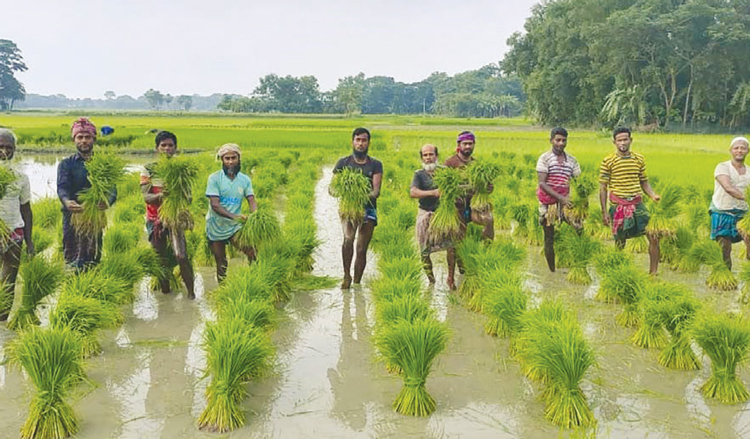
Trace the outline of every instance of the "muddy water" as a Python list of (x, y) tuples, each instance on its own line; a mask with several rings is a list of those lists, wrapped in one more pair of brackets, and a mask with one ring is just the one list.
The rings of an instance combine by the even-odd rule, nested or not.
[[(444, 254), (434, 257), (439, 283), (431, 290), (432, 304), (454, 333), (445, 353), (440, 356), (426, 385), (438, 403), (437, 411), (426, 420), (395, 415), (390, 405), (400, 388), (400, 378), (388, 375), (377, 360), (372, 343), (372, 308), (367, 275), (363, 286), (344, 293), (337, 288), (296, 294), (279, 314), (280, 320), (273, 337), (277, 350), (277, 365), (272, 375), (248, 386), (249, 395), (244, 405), (248, 425), (225, 436), (199, 432), (195, 421), (205, 405), (203, 370), (206, 361), (199, 346), (205, 322), (213, 317), (204, 295), (216, 286), (212, 267), (199, 269), (196, 275), (197, 300), (189, 302), (182, 293), (167, 295), (150, 291), (144, 282), (122, 328), (101, 335), (104, 354), (86, 362), (91, 384), (75, 390), (74, 407), (81, 417), (80, 438), (186, 438), (217, 437), (260, 438), (352, 438), (363, 437), (394, 438), (549, 438), (561, 433), (543, 418), (538, 387), (524, 378), (516, 361), (508, 356), (508, 343), (483, 334), (484, 317), (467, 311), (446, 289)], [(548, 273), (538, 248), (530, 248), (526, 266), (528, 287), (534, 304), (545, 298), (564, 296), (578, 311), (582, 327), (597, 352), (598, 365), (588, 373), (583, 387), (598, 420), (598, 427), (588, 433), (593, 437), (637, 438), (750, 437), (749, 405), (726, 406), (704, 399), (699, 389), (708, 374), (708, 368), (695, 372), (670, 372), (656, 363), (656, 352), (633, 347), (628, 340), (633, 331), (621, 328), (614, 321), (620, 308), (592, 301), (596, 287), (574, 287), (564, 281), (566, 272)], [(315, 216), (322, 245), (316, 256), (315, 274), (340, 277), (340, 252), (341, 232), (334, 201), (325, 191), (331, 175), (329, 167), (316, 188)], [(28, 411), (29, 395), (22, 372), (0, 365), (0, 437), (16, 437)], [(706, 274), (677, 275), (664, 270), (662, 277), (687, 283), (708, 303), (727, 309), (739, 293), (709, 293), (703, 284)], [(15, 335), (0, 324), (0, 346)], [(750, 373), (743, 369), (741, 379), (750, 384)], [(370, 264), (367, 274), (375, 273), (375, 263)], [(642, 256), (637, 261), (645, 269), (646, 263)]]

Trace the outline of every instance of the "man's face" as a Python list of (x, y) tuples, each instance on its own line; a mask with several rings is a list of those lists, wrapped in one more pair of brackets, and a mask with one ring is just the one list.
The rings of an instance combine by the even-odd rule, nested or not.
[(475, 140), (464, 140), (458, 143), (458, 151), (462, 156), (466, 157), (470, 157), (474, 151), (475, 145)]
[(421, 149), (421, 157), (423, 164), (431, 164), (436, 163), (437, 159), (437, 155), (435, 152), (435, 148), (430, 146), (426, 146)]
[(0, 137), (0, 160), (9, 160), (13, 158), (15, 150), (15, 145), (11, 139), (3, 138), (5, 137)]
[(749, 145), (743, 141), (737, 141), (732, 145), (731, 150), (732, 157), (736, 160), (740, 161), (744, 161), (748, 153), (748, 149)]
[(167, 138), (160, 141), (160, 142), (156, 147), (158, 153), (163, 154), (171, 158), (176, 152), (177, 147), (173, 139)]
[(238, 154), (234, 152), (229, 152), (222, 156), (222, 162), (223, 168), (225, 173), (229, 175), (237, 175), (239, 168), (240, 159)]
[(83, 154), (87, 154), (92, 151), (95, 140), (95, 136), (87, 132), (80, 132), (75, 135), (73, 139), (76, 147), (79, 152)]
[(366, 155), (368, 151), (370, 140), (366, 133), (362, 133), (357, 135), (353, 137), (352, 142), (353, 150), (363, 155)]
[(617, 149), (621, 153), (625, 153), (629, 152), (629, 149), (632, 142), (632, 139), (628, 133), (618, 133), (615, 137), (613, 141)]
[(567, 137), (560, 134), (554, 134), (556, 135), (552, 138), (550, 140), (554, 153), (559, 155), (563, 153), (565, 149), (567, 142)]

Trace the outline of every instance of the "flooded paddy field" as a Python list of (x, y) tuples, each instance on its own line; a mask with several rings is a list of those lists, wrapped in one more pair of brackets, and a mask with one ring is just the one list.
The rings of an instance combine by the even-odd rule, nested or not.
[[(453, 334), (445, 352), (439, 356), (427, 381), (427, 389), (437, 402), (437, 410), (428, 418), (403, 417), (390, 407), (403, 382), (400, 378), (387, 373), (372, 344), (374, 312), (368, 286), (376, 272), (377, 257), (372, 254), (362, 286), (345, 292), (337, 288), (297, 293), (278, 313), (279, 321), (272, 337), (277, 350), (273, 373), (247, 386), (249, 394), (243, 405), (247, 425), (226, 435), (198, 431), (196, 419), (205, 406), (205, 357), (200, 345), (205, 323), (213, 318), (206, 296), (216, 287), (213, 267), (196, 270), (196, 301), (187, 300), (183, 292), (167, 295), (150, 290), (144, 281), (121, 329), (101, 334), (103, 353), (85, 362), (90, 382), (78, 386), (72, 403), (82, 422), (77, 438), (373, 438), (544, 438), (555, 437), (642, 438), (749, 438), (750, 430), (749, 404), (723, 405), (705, 398), (699, 389), (711, 370), (706, 359), (700, 371), (681, 372), (668, 370), (656, 363), (657, 351), (638, 348), (630, 343), (631, 330), (616, 325), (615, 318), (621, 307), (592, 300), (597, 287), (575, 287), (565, 281), (566, 269), (549, 274), (538, 247), (528, 247), (524, 271), (532, 305), (544, 298), (563, 297), (577, 312), (582, 329), (595, 351), (597, 365), (588, 371), (582, 387), (597, 420), (596, 428), (579, 432), (563, 432), (544, 419), (539, 386), (524, 377), (517, 361), (508, 354), (508, 341), (484, 334), (484, 316), (468, 311), (460, 299), (446, 288), (443, 254), (435, 258), (438, 283), (427, 291), (440, 319), (447, 322)], [(315, 274), (341, 277), (341, 232), (335, 200), (326, 193), (332, 172), (327, 167), (316, 188), (315, 215), (321, 245), (316, 254)], [(30, 397), (28, 383), (19, 369), (0, 366), (0, 437), (15, 438), (27, 414)], [(688, 275), (672, 273), (665, 266), (659, 276), (666, 280), (684, 282), (705, 302), (727, 309), (737, 306), (739, 291), (718, 293), (705, 288), (706, 271)], [(0, 348), (16, 335), (0, 324)], [(750, 373), (744, 367), (739, 374), (743, 382), (750, 383)], [(640, 254), (635, 261), (645, 272), (647, 262)], [(244, 262), (235, 258), (230, 267)]]

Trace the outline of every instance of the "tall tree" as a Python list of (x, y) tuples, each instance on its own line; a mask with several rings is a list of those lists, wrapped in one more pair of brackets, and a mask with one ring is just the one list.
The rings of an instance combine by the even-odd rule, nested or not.
[(0, 39), (0, 109), (12, 109), (14, 102), (24, 100), (26, 93), (24, 86), (14, 75), (18, 72), (25, 72), (28, 68), (24, 62), (20, 50), (12, 40)]

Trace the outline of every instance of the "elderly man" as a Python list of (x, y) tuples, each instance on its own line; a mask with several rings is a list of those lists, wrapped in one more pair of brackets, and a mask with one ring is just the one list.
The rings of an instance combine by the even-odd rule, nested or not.
[[(383, 171), (382, 163), (368, 154), (371, 136), (369, 131), (365, 128), (356, 128), (352, 135), (352, 155), (340, 158), (332, 171), (335, 173), (345, 168), (357, 169), (367, 177), (371, 185), (370, 200), (363, 208), (365, 212), (363, 222), (357, 223), (342, 219), (343, 236), (342, 254), (344, 273), (344, 278), (341, 285), (341, 289), (349, 289), (352, 281), (356, 284), (360, 283), (366, 264), (366, 253), (373, 235), (374, 229), (377, 224), (377, 199), (380, 193)], [(350, 271), (354, 254), (354, 245), (356, 237), (356, 259), (354, 265), (354, 276), (352, 280)]]
[[(216, 262), (218, 283), (224, 280), (228, 263), (226, 255), (226, 244), (231, 243), (236, 246), (233, 238), (243, 225), (238, 220), (247, 218), (240, 213), (243, 199), (247, 201), (251, 213), (255, 211), (257, 207), (250, 177), (240, 171), (241, 167), (241, 152), (239, 146), (231, 142), (220, 147), (217, 155), (222, 163), (222, 169), (211, 174), (207, 181), (206, 195), (209, 199), (210, 207), (206, 216), (206, 232), (210, 247)], [(239, 249), (245, 253), (249, 261), (255, 260), (255, 249)]]
[[(640, 236), (644, 234), (649, 218), (648, 212), (643, 203), (641, 191), (645, 193), (655, 202), (659, 201), (661, 197), (653, 191), (648, 181), (644, 156), (630, 150), (632, 140), (630, 128), (621, 127), (613, 130), (613, 143), (616, 147), (615, 152), (605, 157), (600, 166), (599, 176), (600, 190), (600, 200), (603, 222), (607, 226), (611, 225), (616, 247), (620, 249), (624, 248), (626, 240)], [(649, 271), (652, 275), (657, 273), (659, 260), (659, 240), (655, 237), (649, 237), (649, 249), (650, 267)], [(607, 200), (613, 204), (607, 209)]]
[[(537, 197), (539, 201), (539, 221), (543, 228), (544, 234), (544, 251), (549, 270), (555, 273), (556, 266), (554, 246), (555, 224), (561, 220), (568, 221), (563, 214), (563, 207), (572, 207), (569, 196), (570, 192), (570, 180), (581, 175), (581, 169), (576, 159), (565, 152), (567, 144), (568, 132), (563, 127), (558, 127), (551, 130), (550, 137), (551, 150), (546, 152), (539, 157), (536, 168), (538, 179)], [(578, 225), (570, 224), (580, 231)]]
[[(8, 235), (0, 240), (0, 250), (2, 254), (2, 270), (0, 274), (3, 284), (4, 293), (0, 297), (0, 321), (6, 321), (13, 302), (15, 290), (15, 284), (19, 268), (23, 241), (27, 244), (27, 254), (32, 255), (34, 251), (32, 236), (33, 217), (30, 205), (31, 196), (29, 179), (27, 175), (18, 171), (5, 164), (16, 177), (16, 181), (8, 185), (3, 196), (0, 200), (0, 219), (3, 223), (0, 227), (5, 227)], [(5, 129), (0, 129), (0, 160), (8, 163), (14, 156), (16, 145), (16, 137), (12, 131)]]
[[(163, 183), (160, 179), (152, 177), (154, 163), (145, 166), (141, 173), (140, 182), (141, 190), (146, 206), (146, 225), (149, 241), (161, 259), (164, 269), (168, 269), (169, 245), (171, 243), (172, 252), (180, 268), (180, 274), (187, 290), (188, 299), (195, 299), (193, 268), (187, 253), (187, 248), (184, 230), (169, 230), (165, 229), (159, 218), (159, 210), (163, 197)], [(157, 156), (163, 155), (171, 159), (177, 152), (177, 138), (172, 132), (162, 131), (155, 136), (155, 149)], [(170, 293), (170, 277), (165, 277), (161, 282), (160, 288), (164, 294)]]
[[(57, 193), (62, 205), (63, 217), (63, 246), (64, 258), (67, 264), (81, 271), (99, 263), (101, 257), (102, 233), (97, 236), (85, 236), (77, 232), (71, 222), (72, 214), (84, 211), (82, 205), (78, 203), (78, 197), (81, 192), (91, 186), (85, 164), (93, 155), (97, 131), (95, 126), (88, 118), (80, 118), (73, 123), (71, 129), (71, 135), (78, 153), (64, 159), (59, 163), (57, 173)], [(109, 196), (109, 206), (116, 202), (117, 192), (114, 188)], [(103, 203), (99, 208), (103, 210), (109, 207)]]
[(730, 150), (731, 160), (720, 163), (716, 166), (714, 173), (715, 187), (709, 211), (711, 218), (711, 237), (721, 244), (723, 252), (723, 258), (728, 268), (732, 269), (731, 252), (731, 244), (744, 240), (746, 247), (746, 258), (750, 260), (750, 236), (741, 236), (737, 229), (737, 222), (748, 213), (748, 205), (745, 195), (745, 190), (750, 184), (750, 171), (745, 164), (749, 146), (748, 139), (744, 137), (735, 137), (730, 143)]
[(428, 242), (428, 229), (430, 220), (438, 206), (440, 194), (432, 178), (438, 166), (438, 150), (436, 146), (431, 144), (426, 144), (420, 150), (420, 157), (422, 161), (422, 169), (415, 171), (410, 188), (410, 196), (419, 200), (419, 207), (415, 228), (421, 256), (430, 285), (435, 283), (435, 279), (432, 262), (430, 256), (432, 252), (438, 251), (448, 246), (431, 246)]
[[(483, 236), (485, 240), (494, 240), (494, 219), (492, 211), (482, 212), (470, 209), (472, 194), (470, 193), (463, 197), (456, 199), (456, 205), (465, 228), (469, 221), (484, 227)], [(456, 154), (445, 161), (445, 166), (455, 168), (464, 168), (472, 163), (476, 159), (472, 156), (475, 148), (475, 135), (469, 131), (463, 131), (457, 137), (457, 141)], [(448, 272), (448, 277), (447, 282), (450, 289), (455, 291), (455, 267), (457, 263), (461, 264), (457, 259), (455, 248), (449, 248), (447, 252)], [(489, 192), (493, 192), (494, 187), (491, 184), (488, 186)]]

